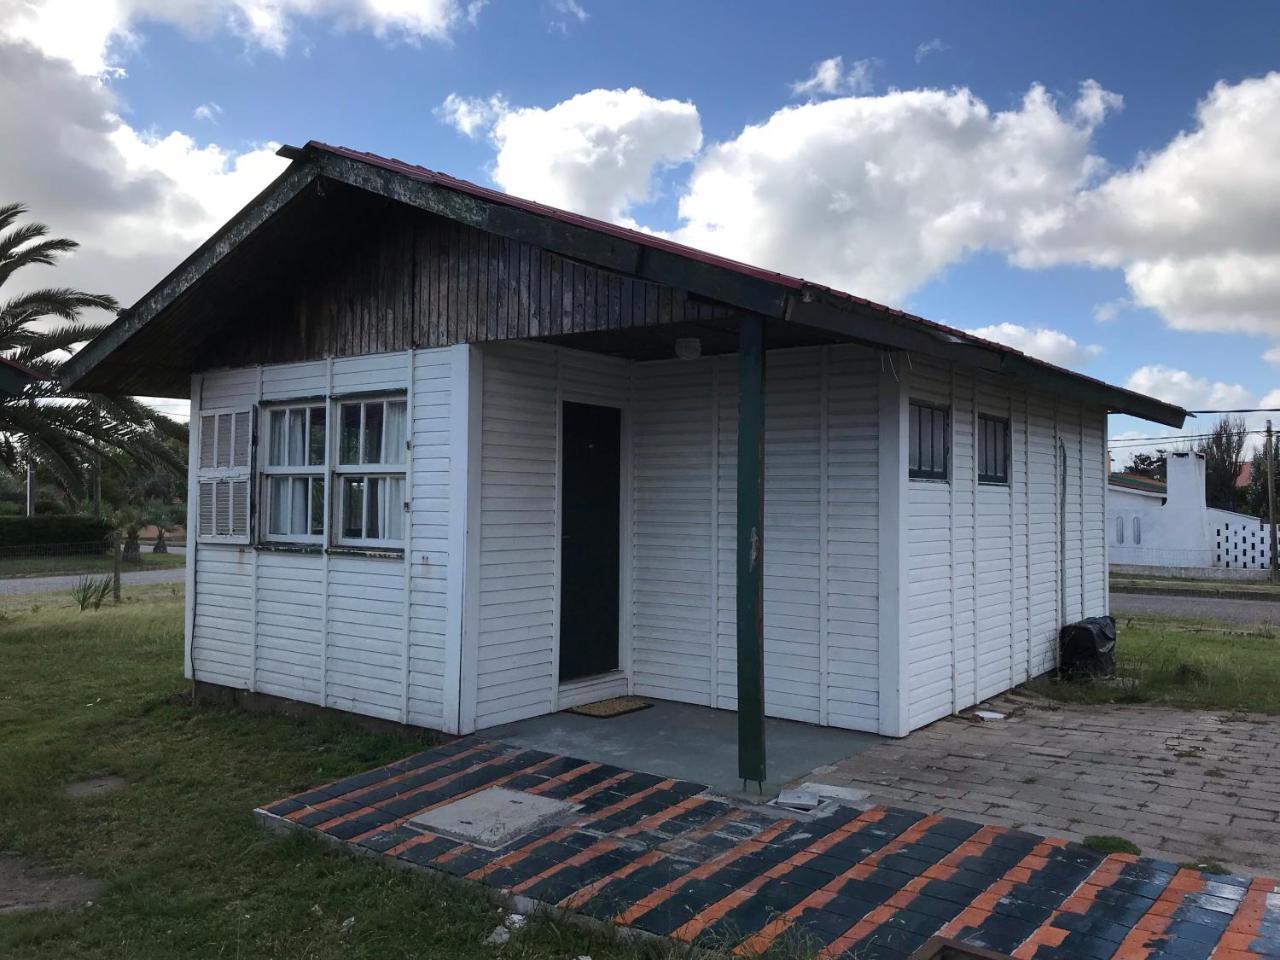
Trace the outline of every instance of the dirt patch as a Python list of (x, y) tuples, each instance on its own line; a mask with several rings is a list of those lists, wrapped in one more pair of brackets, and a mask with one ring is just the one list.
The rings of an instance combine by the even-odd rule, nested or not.
[(102, 883), (86, 877), (37, 866), (22, 858), (0, 853), (0, 914), (52, 909), (69, 909), (87, 905), (100, 896)]
[(122, 789), (128, 785), (127, 781), (118, 776), (109, 775), (74, 782), (67, 785), (64, 792), (68, 797), (77, 798), (87, 798), (115, 792)]

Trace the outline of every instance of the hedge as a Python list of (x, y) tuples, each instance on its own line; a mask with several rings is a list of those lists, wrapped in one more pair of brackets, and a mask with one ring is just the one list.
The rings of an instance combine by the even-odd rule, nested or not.
[(66, 515), (39, 515), (31, 517), (0, 517), (0, 547), (66, 544), (106, 543), (112, 531), (112, 524), (103, 518), (88, 516)]

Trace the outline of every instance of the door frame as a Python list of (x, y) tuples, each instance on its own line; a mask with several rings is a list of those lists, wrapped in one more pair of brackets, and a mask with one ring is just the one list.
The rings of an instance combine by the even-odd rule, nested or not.
[[(630, 384), (626, 388), (626, 400), (613, 399), (577, 389), (566, 389), (558, 377), (556, 396), (555, 541), (554, 582), (555, 586), (554, 633), (552, 675), (555, 684), (552, 699), (554, 713), (583, 701), (572, 694), (576, 686), (590, 685), (617, 674), (625, 681), (625, 693), (633, 694), (631, 608), (632, 506)], [(560, 613), (562, 598), (562, 535), (564, 406), (566, 402), (612, 408), (619, 411), (619, 555), (618, 672), (561, 683), (559, 679), (561, 646)]]

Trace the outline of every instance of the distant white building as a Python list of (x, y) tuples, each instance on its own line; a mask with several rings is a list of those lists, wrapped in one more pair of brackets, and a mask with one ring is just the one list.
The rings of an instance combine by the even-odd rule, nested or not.
[(1200, 453), (1169, 453), (1167, 460), (1167, 484), (1130, 474), (1110, 474), (1107, 506), (1109, 558), (1113, 565), (1267, 570), (1270, 564), (1269, 533), (1266, 525), (1256, 517), (1206, 506), (1205, 459)]

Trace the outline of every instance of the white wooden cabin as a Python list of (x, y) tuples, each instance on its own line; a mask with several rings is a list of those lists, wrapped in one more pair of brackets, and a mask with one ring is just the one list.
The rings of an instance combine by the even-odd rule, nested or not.
[[(314, 143), (286, 150), (290, 169), (76, 358), (69, 378), (82, 387), (191, 398), (192, 440), (186, 642), (188, 675), (198, 681), (461, 734), (624, 692), (733, 710), (739, 705), (738, 649), (763, 648), (763, 703), (767, 715), (899, 736), (1053, 668), (1059, 625), (1107, 612), (1106, 435), (1111, 410), (1180, 426), (1184, 411), (876, 304), (493, 192), (405, 164)], [(738, 394), (753, 390), (745, 335), (753, 322), (764, 348), (762, 533), (739, 530), (741, 476), (759, 462), (737, 456), (755, 421)], [(761, 624), (738, 623), (737, 569), (763, 557)]]

